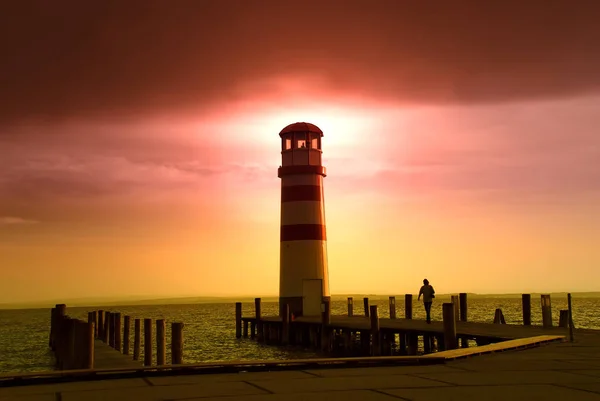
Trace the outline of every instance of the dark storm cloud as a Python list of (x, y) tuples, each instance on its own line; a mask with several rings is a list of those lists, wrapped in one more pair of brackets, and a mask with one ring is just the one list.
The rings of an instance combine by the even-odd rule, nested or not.
[(368, 1), (235, 1), (231, 0), (173, 1), (21, 1), (4, 2), (0, 7), (0, 46), (3, 60), (0, 64), (0, 120), (9, 123), (32, 117), (64, 118), (75, 115), (87, 117), (126, 114), (197, 112), (201, 107), (245, 95), (243, 88), (250, 84), (258, 97), (262, 94), (251, 82), (281, 74), (315, 74), (323, 76), (338, 96), (355, 95), (413, 103), (482, 102), (572, 95), (600, 90), (600, 6), (596, 0), (562, 1), (400, 1), (396, 0)]

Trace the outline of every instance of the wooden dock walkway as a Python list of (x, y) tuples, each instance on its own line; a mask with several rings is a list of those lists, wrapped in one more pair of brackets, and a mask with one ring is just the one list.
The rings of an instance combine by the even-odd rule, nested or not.
[(128, 368), (138, 368), (142, 366), (142, 362), (133, 360), (131, 356), (123, 354), (110, 346), (99, 339), (95, 339), (94, 344), (94, 369)]
[(331, 315), (331, 300), (327, 296), (322, 299), (320, 316), (294, 316), (289, 305), (280, 305), (280, 316), (262, 316), (261, 298), (255, 298), (255, 314), (251, 317), (242, 317), (242, 303), (236, 303), (236, 338), (249, 337), (263, 343), (277, 345), (300, 345), (313, 348), (339, 356), (375, 356), (414, 355), (469, 347), (474, 345), (483, 346), (504, 341), (549, 335), (572, 337), (573, 329), (570, 293), (568, 295), (569, 310), (561, 310), (558, 328), (552, 324), (550, 295), (541, 295), (543, 326), (531, 325), (531, 298), (529, 294), (523, 294), (523, 325), (506, 324), (502, 311), (498, 307), (495, 312), (494, 323), (468, 322), (467, 293), (462, 293), (457, 296), (451, 296), (452, 302), (442, 304), (443, 321), (429, 321), (412, 319), (412, 310), (413, 302), (411, 294), (405, 294), (404, 318), (397, 318), (397, 304), (394, 296), (389, 297), (389, 318), (379, 318), (378, 305), (369, 305), (369, 298), (363, 298), (364, 314), (354, 314), (354, 303), (352, 297), (348, 297), (348, 315)]

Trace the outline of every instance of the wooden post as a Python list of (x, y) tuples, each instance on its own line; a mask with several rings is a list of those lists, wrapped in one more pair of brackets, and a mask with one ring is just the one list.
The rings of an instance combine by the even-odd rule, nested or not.
[(560, 310), (559, 319), (559, 327), (566, 328), (570, 327), (569, 326), (569, 320), (568, 322), (569, 316), (569, 311), (568, 309), (566, 310)]
[(545, 294), (547, 295), (541, 295), (541, 304), (542, 314), (543, 326), (544, 328), (548, 328), (552, 327), (552, 321), (551, 302), (550, 295)]
[(94, 351), (95, 333), (95, 324), (92, 322), (86, 323), (81, 322), (82, 329), (81, 331), (83, 351), (82, 358), (82, 364), (79, 368), (86, 369), (94, 369), (94, 361), (95, 355)]
[(423, 344), (424, 354), (428, 354), (432, 352), (431, 345), (431, 339), (432, 337), (428, 334), (424, 334), (423, 337)]
[(389, 311), (390, 319), (396, 319), (396, 307), (395, 296), (390, 296), (389, 299)]
[(455, 313), (455, 317), (456, 321), (459, 321), (460, 314), (459, 309), (459, 297), (456, 295), (451, 295), (451, 301), (454, 306)]
[(451, 350), (457, 348), (456, 328), (455, 309), (453, 303), (443, 303), (443, 316), (444, 338), (445, 350)]
[(55, 344), (58, 340), (57, 333), (59, 328), (57, 327), (61, 324), (62, 320), (66, 314), (66, 304), (56, 304), (53, 313), (51, 311), (51, 326), (50, 339), (49, 344), (54, 350), (56, 346)]
[(502, 311), (499, 307), (495, 310), (495, 314), (493, 323), (496, 324), (506, 324), (506, 322)]
[[(463, 322), (467, 322), (468, 320), (468, 310), (467, 293), (459, 293), (459, 307), (460, 321)], [(460, 340), (460, 346), (463, 348), (468, 348), (469, 344), (468, 343), (468, 339), (465, 337), (461, 337)]]
[(171, 333), (172, 337), (171, 341), (171, 345), (172, 365), (178, 365), (183, 364), (183, 323), (172, 323)]
[[(405, 340), (405, 344), (407, 351), (407, 355), (416, 355), (418, 347), (418, 337), (412, 332), (408, 332), (403, 334), (400, 334), (401, 338), (401, 349), (402, 347), (402, 336), (404, 335)], [(405, 319), (413, 319), (413, 294), (405, 294)]]
[(166, 333), (165, 319), (157, 319), (156, 322), (156, 336), (157, 358), (157, 366), (165, 365), (166, 353), (166, 341), (165, 337)]
[(372, 342), (371, 354), (374, 356), (381, 356), (381, 340), (380, 325), (378, 313), (378, 309), (377, 305), (371, 305), (370, 308), (371, 340)]
[(115, 348), (115, 313), (111, 311), (110, 315), (109, 324), (109, 346), (113, 348)]
[(531, 325), (531, 294), (522, 294), (522, 298), (523, 320), (523, 324), (526, 325)]
[(104, 311), (102, 310), (98, 310), (98, 315), (97, 326), (98, 324), (97, 333), (97, 337), (100, 339), (104, 339)]
[(243, 337), (246, 338), (248, 337), (249, 331), (249, 325), (247, 320), (245, 321), (243, 321)]
[(351, 317), (353, 316), (353, 297), (348, 297), (347, 300), (347, 304), (348, 316)]
[(134, 322), (134, 343), (133, 356), (133, 360), (139, 360), (140, 355), (141, 341), (141, 323), (140, 319), (135, 319)]
[(144, 321), (144, 366), (151, 366), (152, 364), (152, 319), (145, 318)]
[(73, 351), (72, 358), (70, 364), (69, 369), (81, 369), (83, 364), (82, 360), (85, 346), (83, 336), (85, 335), (83, 331), (83, 326), (84, 322), (78, 319), (73, 319)]
[(51, 310), (51, 323), (49, 339), (49, 346), (53, 351), (54, 349), (54, 336), (56, 335), (57, 315), (57, 310), (54, 306)]
[[(288, 345), (290, 342), (290, 336), (291, 332), (290, 327), (290, 309), (289, 304), (285, 304), (283, 307), (282, 326), (282, 334), (281, 343), (284, 345)], [(246, 324), (246, 328), (247, 330), (247, 326)], [(246, 336), (247, 338), (247, 334), (246, 332)]]
[(364, 313), (365, 317), (369, 317), (369, 299), (368, 297), (364, 297), (363, 299), (364, 307)]
[(107, 344), (109, 344), (110, 340), (110, 330), (111, 312), (107, 311), (105, 313), (104, 327), (103, 332), (103, 341)]
[(121, 352), (122, 346), (122, 328), (121, 313), (115, 313), (114, 316), (114, 334), (115, 340), (114, 344), (115, 344), (114, 348), (120, 352)]
[(95, 309), (92, 313), (92, 323), (94, 323), (94, 338), (97, 338), (98, 334), (98, 313)]
[(261, 298), (255, 298), (255, 309), (256, 333), (257, 341), (262, 341), (264, 337), (262, 320), (260, 319), (262, 318), (261, 313)]
[(412, 319), (413, 315), (413, 295), (411, 294), (405, 294), (405, 318), (408, 319)]
[(468, 320), (468, 308), (467, 297), (467, 293), (459, 293), (459, 307), (460, 321), (465, 322), (469, 321)]
[(567, 294), (568, 302), (568, 310), (569, 336), (569, 340), (570, 342), (574, 342), (574, 328), (572, 314), (572, 297), (570, 293)]
[(123, 354), (125, 355), (129, 355), (130, 353), (130, 316), (126, 315), (125, 315), (123, 319)]
[(65, 325), (64, 333), (60, 333), (65, 336), (65, 344), (63, 356), (63, 361), (62, 370), (68, 370), (73, 369), (74, 362), (75, 348), (74, 350), (75, 342), (75, 326), (76, 322), (73, 318), (65, 317), (64, 321)]
[(240, 302), (236, 302), (235, 307), (236, 330), (236, 338), (239, 338), (238, 339), (242, 337), (242, 303)]
[(331, 330), (328, 326), (331, 324), (331, 320), (330, 297), (323, 297), (321, 310), (322, 314), (321, 325), (321, 350), (325, 352), (330, 351), (331, 337)]

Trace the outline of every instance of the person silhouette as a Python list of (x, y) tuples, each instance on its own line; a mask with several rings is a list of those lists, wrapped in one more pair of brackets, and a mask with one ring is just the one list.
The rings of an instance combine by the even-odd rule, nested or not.
[(426, 319), (427, 323), (431, 323), (431, 319), (430, 314), (433, 298), (435, 298), (435, 292), (434, 288), (430, 285), (428, 279), (423, 279), (423, 285), (420, 289), (418, 297), (418, 301), (423, 295), (423, 301), (426, 314)]

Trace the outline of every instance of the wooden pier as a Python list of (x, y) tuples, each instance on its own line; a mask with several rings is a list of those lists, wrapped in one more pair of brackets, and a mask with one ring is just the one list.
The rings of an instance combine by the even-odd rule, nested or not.
[(379, 318), (378, 307), (374, 305), (369, 306), (369, 298), (363, 298), (364, 314), (354, 315), (354, 303), (352, 298), (348, 298), (348, 314), (343, 316), (332, 316), (330, 310), (330, 298), (323, 299), (321, 316), (305, 316), (295, 317), (286, 312), (283, 316), (261, 316), (261, 298), (255, 298), (255, 315), (251, 317), (242, 317), (242, 303), (236, 303), (236, 338), (249, 337), (265, 344), (282, 345), (298, 345), (312, 348), (339, 356), (384, 356), (428, 354), (438, 351), (443, 351), (469, 347), (469, 343), (475, 343), (478, 347), (504, 341), (548, 335), (568, 336), (572, 342), (573, 330), (570, 293), (568, 297), (569, 310), (561, 311), (558, 328), (552, 324), (550, 295), (541, 295), (541, 302), (543, 321), (543, 326), (531, 326), (531, 298), (529, 294), (522, 294), (523, 314), (523, 325), (506, 324), (501, 308), (495, 310), (494, 323), (477, 323), (468, 321), (467, 294), (462, 293), (451, 297), (452, 302), (442, 304), (443, 320), (430, 322), (412, 319), (412, 294), (405, 294), (405, 318), (397, 318), (395, 297), (389, 297), (389, 318)]
[[(59, 304), (52, 308), (50, 337), (49, 344), (55, 356), (57, 370), (64, 370), (128, 368), (136, 369), (143, 365), (140, 360), (140, 351), (142, 335), (141, 319), (134, 319), (134, 334), (133, 351), (130, 342), (131, 316), (125, 316), (121, 317), (121, 313), (100, 310), (88, 312), (88, 318), (87, 322), (66, 315), (66, 305)], [(181, 365), (183, 361), (183, 323), (171, 323), (171, 352), (173, 365)], [(143, 366), (149, 367), (153, 365), (153, 319), (143, 319), (144, 326), (143, 335), (144, 343)], [(159, 319), (156, 322), (156, 366), (166, 366), (165, 320)]]

